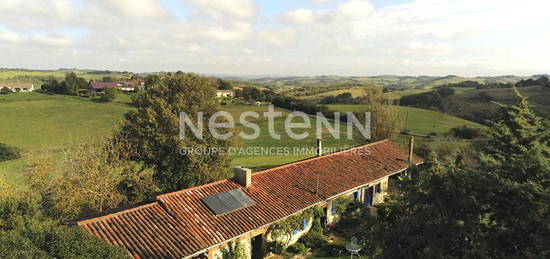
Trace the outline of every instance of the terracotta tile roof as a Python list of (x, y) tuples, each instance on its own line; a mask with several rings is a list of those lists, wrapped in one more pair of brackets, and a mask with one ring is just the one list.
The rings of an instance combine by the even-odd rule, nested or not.
[(113, 88), (119, 87), (121, 84), (118, 82), (90, 82), (89, 85), (90, 88), (96, 89)]
[[(158, 196), (156, 202), (144, 206), (77, 223), (89, 232), (118, 246), (126, 248), (131, 255), (137, 258), (185, 257), (190, 256), (249, 232), (267, 225), (331, 198), (368, 183), (400, 171), (407, 167), (407, 151), (395, 143), (385, 140), (345, 151), (288, 164), (253, 174), (251, 187), (245, 188), (230, 179)], [(255, 201), (254, 205), (226, 214), (215, 216), (199, 198), (231, 190), (236, 188), (240, 189)], [(319, 196), (316, 195), (317, 174), (320, 174)], [(414, 156), (414, 164), (422, 163), (423, 159)]]

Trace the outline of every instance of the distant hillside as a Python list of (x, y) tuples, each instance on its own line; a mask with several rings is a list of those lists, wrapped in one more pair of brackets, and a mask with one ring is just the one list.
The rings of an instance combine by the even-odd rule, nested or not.
[[(383, 75), (381, 76), (366, 76), (362, 77), (350, 76), (326, 76), (304, 77), (248, 78), (238, 78), (242, 81), (253, 82), (266, 85), (273, 87), (280, 88), (313, 87), (321, 87), (346, 84), (353, 85), (361, 85), (373, 83), (379, 86), (393, 90), (416, 89), (427, 89), (442, 85), (467, 81), (477, 81), (481, 83), (513, 83), (530, 77), (520, 77), (511, 75), (491, 77), (477, 77), (471, 78), (452, 75), (442, 77), (430, 76), (405, 76)], [(236, 78), (230, 78), (235, 80)]]
[[(479, 122), (489, 119), (495, 119), (495, 116), (498, 116), (498, 105), (491, 102), (496, 102), (508, 105), (515, 104), (515, 94), (512, 88), (504, 88), (500, 89), (488, 89), (474, 90), (456, 94), (449, 99), (446, 106), (446, 112), (463, 118)], [(538, 115), (550, 120), (550, 87), (533, 86), (523, 87), (518, 88), (519, 92), (528, 98), (528, 100), (533, 109)]]
[(51, 77), (58, 79), (58, 80), (64, 78), (66, 73), (73, 72), (77, 74), (77, 76), (85, 78), (87, 80), (100, 80), (104, 77), (110, 77), (120, 79), (129, 79), (132, 73), (125, 71), (126, 72), (110, 71), (107, 70), (103, 71), (94, 70), (72, 69), (46, 70), (9, 69), (4, 69), (0, 68), (0, 82), (19, 82), (32, 83), (36, 84), (35, 88), (39, 88), (41, 84), (47, 81)]
[[(465, 125), (472, 128), (482, 128), (483, 126), (477, 123), (466, 120), (435, 111), (410, 107), (399, 107), (399, 119), (401, 122), (401, 130), (406, 130), (415, 133), (424, 134), (428, 135), (434, 133), (441, 135), (449, 132), (452, 128), (464, 126)], [(357, 112), (366, 110), (366, 105), (327, 105), (330, 111), (347, 112)]]

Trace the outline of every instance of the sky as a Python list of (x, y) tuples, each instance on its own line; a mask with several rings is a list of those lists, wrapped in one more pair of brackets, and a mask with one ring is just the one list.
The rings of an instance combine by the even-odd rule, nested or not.
[(435, 75), (489, 76), (502, 75), (526, 75), (550, 73), (550, 0), (268, 0), (5, 0), (0, 0), (0, 67), (39, 69), (78, 68), (120, 70), (139, 72), (168, 71), (184, 71), (204, 74), (313, 76), (318, 75)]

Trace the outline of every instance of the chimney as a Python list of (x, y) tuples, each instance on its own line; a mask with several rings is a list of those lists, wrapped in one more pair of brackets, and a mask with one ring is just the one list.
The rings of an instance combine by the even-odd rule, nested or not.
[(251, 186), (252, 182), (251, 177), (251, 173), (252, 173), (251, 169), (245, 168), (241, 166), (238, 166), (234, 168), (235, 178), (236, 182), (247, 188)]
[(322, 144), (322, 140), (323, 139), (319, 138), (317, 140), (317, 154), (319, 157), (323, 155)]
[(412, 166), (413, 164), (413, 158), (414, 142), (414, 136), (411, 136), (409, 142), (409, 152), (408, 156), (409, 166)]

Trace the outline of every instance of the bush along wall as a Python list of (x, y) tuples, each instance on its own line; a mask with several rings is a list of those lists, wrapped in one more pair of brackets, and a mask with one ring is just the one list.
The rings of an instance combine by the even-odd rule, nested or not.
[(21, 153), (19, 149), (18, 148), (6, 145), (7, 144), (0, 143), (0, 162), (5, 161), (11, 160), (18, 159), (21, 157)]

